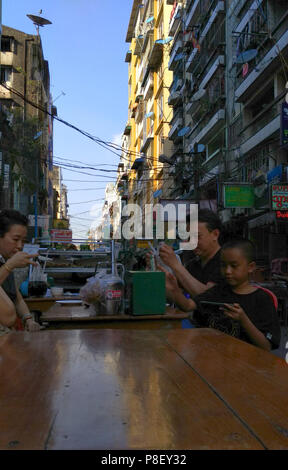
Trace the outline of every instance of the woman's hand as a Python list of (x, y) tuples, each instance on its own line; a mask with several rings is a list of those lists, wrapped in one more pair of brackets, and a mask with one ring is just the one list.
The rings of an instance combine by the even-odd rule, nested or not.
[(35, 266), (38, 264), (31, 258), (39, 256), (37, 255), (39, 254), (29, 254), (25, 252), (21, 251), (19, 251), (6, 261), (5, 265), (6, 264), (8, 268), (12, 270), (16, 268), (22, 268), (27, 266), (31, 264), (31, 265)]
[(40, 324), (36, 322), (32, 319), (28, 319), (25, 324), (25, 329), (30, 332), (36, 332), (40, 330), (41, 328)]

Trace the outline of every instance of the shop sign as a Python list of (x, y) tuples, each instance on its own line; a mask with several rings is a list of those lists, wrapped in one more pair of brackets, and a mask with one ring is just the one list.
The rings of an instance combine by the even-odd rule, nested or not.
[(281, 211), (277, 210), (276, 213), (276, 219), (287, 220), (288, 220), (288, 211)]
[(52, 229), (50, 230), (51, 240), (53, 242), (72, 242), (72, 230), (62, 230)]
[[(37, 215), (37, 226), (47, 230), (49, 229), (49, 225), (50, 217), (49, 215)], [(29, 222), (29, 226), (35, 227), (35, 215), (31, 214), (29, 214), (28, 217)]]
[(254, 188), (252, 184), (224, 184), (224, 208), (254, 208)]
[(288, 208), (288, 185), (272, 185), (272, 194), (271, 198), (272, 202), (272, 210), (279, 210), (277, 211), (283, 210), (287, 210)]
[(287, 102), (283, 102), (285, 103), (282, 103), (281, 113), (281, 117), (280, 136), (280, 145), (283, 146), (287, 146), (288, 144), (288, 106)]

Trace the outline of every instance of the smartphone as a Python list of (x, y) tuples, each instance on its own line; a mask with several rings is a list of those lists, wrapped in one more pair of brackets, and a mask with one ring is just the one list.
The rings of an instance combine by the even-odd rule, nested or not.
[[(225, 304), (226, 303), (221, 302), (205, 301), (200, 301), (200, 304), (204, 305), (208, 305), (222, 307), (227, 308)], [(229, 305), (228, 302), (227, 305)]]

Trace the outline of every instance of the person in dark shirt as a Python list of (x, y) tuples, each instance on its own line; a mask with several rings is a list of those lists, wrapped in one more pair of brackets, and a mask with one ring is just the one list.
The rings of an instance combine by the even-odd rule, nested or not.
[(16, 287), (13, 270), (19, 268), (37, 264), (32, 259), (35, 255), (30, 255), (22, 251), (23, 245), (27, 235), (28, 219), (17, 211), (11, 210), (2, 210), (0, 213), (0, 333), (5, 332), (15, 325), (17, 318), (21, 319), (29, 331), (39, 331), (40, 325), (34, 320), (17, 287)]
[(159, 251), (160, 257), (165, 264), (171, 268), (178, 282), (187, 293), (192, 297), (200, 294), (219, 282), (221, 278), (220, 261), (220, 249), (219, 238), (222, 228), (221, 222), (217, 214), (207, 209), (203, 209), (198, 212), (198, 242), (197, 246), (193, 252), (184, 252), (185, 258), (190, 257), (183, 260), (184, 265), (180, 263), (171, 247), (167, 245), (162, 245)]
[[(249, 240), (237, 240), (226, 243), (221, 250), (221, 270), (224, 280), (218, 285), (195, 297), (194, 300), (185, 298), (177, 283), (176, 278), (170, 273), (166, 273), (166, 287), (175, 302), (182, 310), (194, 312), (192, 316), (194, 325), (196, 321), (197, 327), (211, 327), (219, 330), (269, 351), (279, 347), (281, 336), (280, 324), (276, 309), (270, 294), (249, 283), (249, 276), (255, 269), (254, 247)], [(205, 302), (222, 302), (222, 306), (213, 305)]]

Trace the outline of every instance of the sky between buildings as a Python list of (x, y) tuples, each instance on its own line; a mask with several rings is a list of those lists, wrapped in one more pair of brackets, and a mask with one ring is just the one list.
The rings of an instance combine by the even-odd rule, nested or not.
[[(129, 46), (125, 41), (133, 0), (2, 0), (2, 24), (30, 34), (36, 34), (36, 28), (26, 14), (40, 15), (53, 23), (39, 29), (45, 58), (49, 63), (52, 97), (60, 118), (88, 133), (105, 141), (121, 143), (121, 136), (128, 118), (128, 72), (125, 56)], [(97, 224), (102, 207), (106, 183), (114, 181), (116, 172), (106, 172), (72, 168), (66, 169), (62, 166), (63, 183), (68, 187), (69, 214), (74, 238), (85, 238), (92, 223)], [(101, 147), (91, 140), (61, 123), (55, 121), (54, 132), (54, 162), (66, 164), (96, 166), (100, 169), (117, 170), (119, 157)]]

